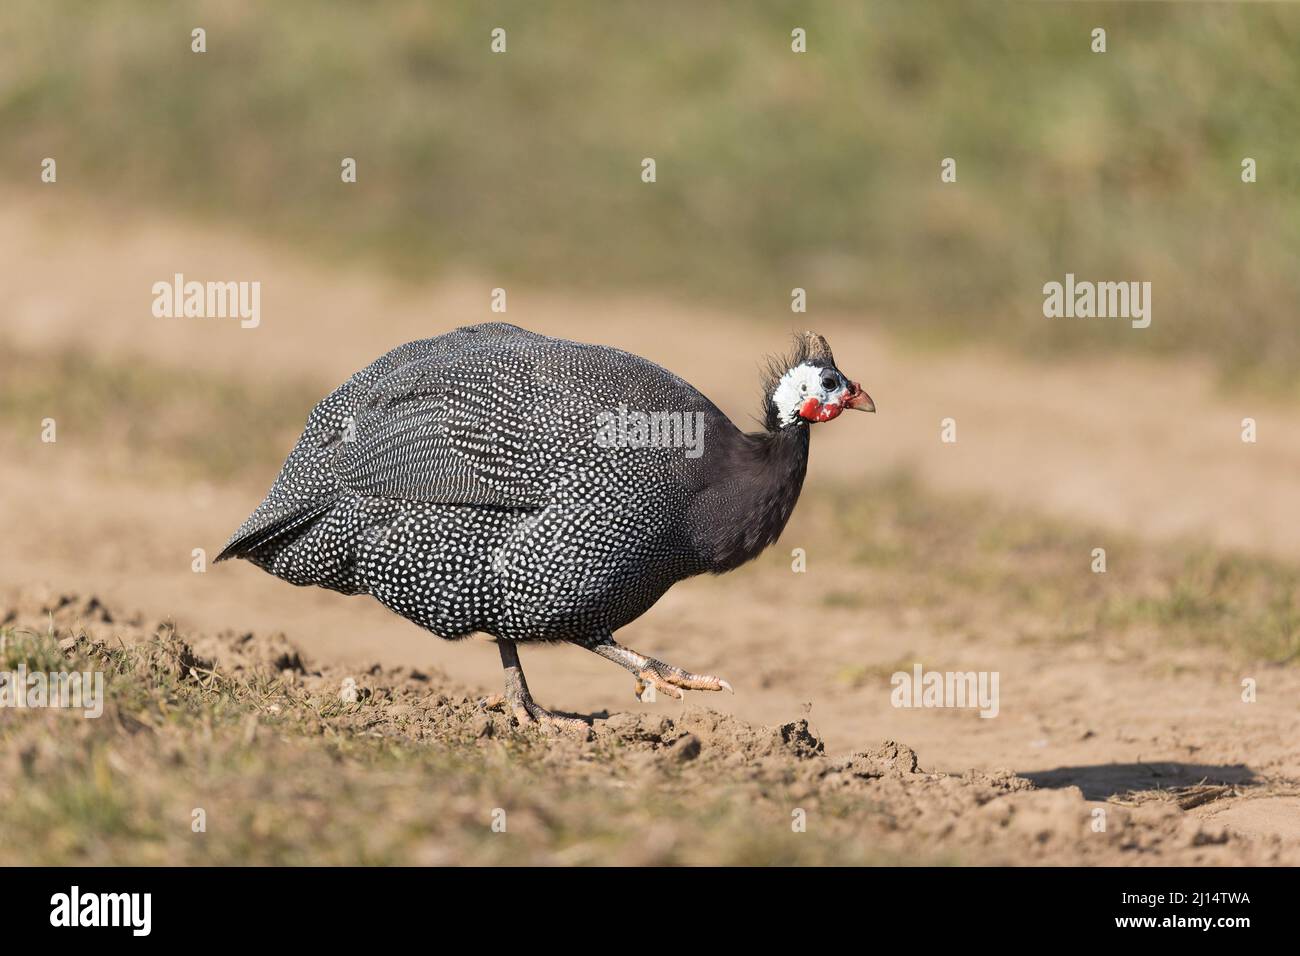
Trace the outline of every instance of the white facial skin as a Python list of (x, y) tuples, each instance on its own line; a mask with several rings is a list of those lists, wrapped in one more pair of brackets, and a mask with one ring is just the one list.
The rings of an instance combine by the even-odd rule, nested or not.
[[(847, 381), (832, 370), (805, 363), (788, 370), (782, 377), (772, 395), (778, 416), (778, 424), (783, 427), (795, 423), (800, 417), (800, 410), (806, 407), (810, 398), (818, 402), (818, 409), (813, 409), (814, 416), (821, 410), (821, 417), (811, 417), (804, 420), (827, 420), (839, 414), (843, 402), (849, 395), (851, 390)], [(824, 378), (828, 385), (833, 377), (835, 386), (828, 389), (823, 383)]]

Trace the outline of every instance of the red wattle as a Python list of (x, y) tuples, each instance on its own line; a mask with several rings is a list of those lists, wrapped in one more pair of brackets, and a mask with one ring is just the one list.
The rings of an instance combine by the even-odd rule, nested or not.
[(838, 416), (842, 411), (842, 406), (835, 404), (824, 404), (815, 398), (807, 398), (799, 410), (799, 415), (807, 421), (816, 422), (823, 422), (831, 420)]

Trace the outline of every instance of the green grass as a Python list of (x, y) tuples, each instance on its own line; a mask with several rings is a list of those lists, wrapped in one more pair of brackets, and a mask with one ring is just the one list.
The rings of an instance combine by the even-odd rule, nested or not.
[[(581, 291), (630, 287), (719, 302), (774, 324), (787, 322), (790, 288), (807, 287), (813, 312), (844, 308), (922, 343), (995, 340), (1040, 353), (1072, 354), (1082, 349), (1197, 353), (1215, 358), (1228, 379), (1297, 392), (1300, 225), (1300, 6), (1291, 4), (882, 2), (866, 4), (612, 2), (557, 6), (498, 1), (321, 5), (301, 0), (156, 3), (13, 0), (0, 24), (0, 172), (39, 195), (39, 159), (58, 158), (61, 188), (124, 205), (148, 205), (248, 227), (334, 260), (361, 258), (413, 277), (469, 270)], [(1154, 325), (1141, 333), (1112, 321), (1048, 321), (1041, 316), (1042, 285), (1065, 276), (1153, 282)], [(197, 24), (208, 29), (208, 53), (191, 54), (188, 33)], [(358, 159), (359, 183), (340, 184), (341, 157)], [(639, 164), (646, 155), (658, 160), (658, 183), (642, 184)], [(958, 159), (958, 183), (939, 183), (941, 158)], [(508, 53), (489, 53), (489, 31), (508, 29)], [(792, 27), (808, 30), (809, 53), (790, 53)], [(1240, 182), (1241, 157), (1258, 160), (1259, 182)], [(1090, 52), (1090, 30), (1107, 28), (1109, 52)]]
[(0, 382), (0, 428), (30, 440), (41, 433), (43, 419), (54, 418), (57, 441), (93, 449), (115, 463), (127, 462), (138, 477), (142, 465), (212, 481), (229, 480), (283, 458), (298, 437), (309, 409), (324, 395), (318, 388), (291, 381), (268, 381), (255, 388), (217, 374), (174, 369), (140, 360), (114, 362), (77, 347), (47, 354), (5, 346), (7, 368)]
[(50, 672), (63, 669), (67, 661), (53, 638), (53, 631), (43, 634), (30, 630), (3, 626), (0, 630), (0, 671), (8, 672), (23, 668), (32, 671)]
[(1235, 555), (1192, 554), (1167, 570), (1154, 592), (1122, 595), (1108, 600), (1098, 611), (1098, 625), (1108, 627), (1148, 626), (1168, 636), (1178, 636), (1231, 647), (1275, 663), (1293, 662), (1300, 657), (1300, 613), (1295, 597), (1300, 581), (1300, 570), (1264, 559)]
[[(855, 576), (858, 590), (828, 589), (821, 602), (824, 607), (853, 613), (895, 605), (921, 609), (960, 628), (990, 619), (1035, 641), (1066, 642), (1128, 636), (1154, 641), (1156, 646), (1214, 646), (1231, 658), (1284, 663), (1300, 660), (1300, 568), (1288, 561), (1213, 548), (1194, 540), (1154, 543), (1021, 511), (974, 497), (940, 497), (926, 492), (904, 473), (877, 481), (870, 496), (853, 490), (822, 490), (795, 514), (789, 539), (831, 541), (867, 574)], [(1091, 571), (1093, 548), (1107, 550), (1107, 572)]]

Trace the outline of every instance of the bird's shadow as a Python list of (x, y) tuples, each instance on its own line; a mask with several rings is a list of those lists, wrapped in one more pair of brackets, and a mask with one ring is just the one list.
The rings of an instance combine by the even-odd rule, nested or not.
[(580, 721), (594, 728), (595, 722), (599, 720), (608, 720), (611, 714), (607, 709), (586, 713), (582, 713), (556, 709), (553, 712), (556, 717)]
[(1068, 766), (1042, 771), (1019, 773), (1039, 787), (1048, 789), (1078, 786), (1086, 799), (1100, 801), (1135, 791), (1162, 789), (1169, 790), (1201, 784), (1246, 785), (1258, 782), (1254, 772), (1243, 764), (1210, 764), (1167, 762), (1118, 763), (1084, 766)]

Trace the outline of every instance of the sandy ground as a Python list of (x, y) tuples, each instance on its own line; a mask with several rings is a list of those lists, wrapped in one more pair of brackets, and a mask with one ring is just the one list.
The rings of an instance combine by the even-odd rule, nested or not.
[[(728, 677), (739, 693), (706, 703), (748, 721), (775, 726), (805, 713), (831, 753), (850, 754), (892, 738), (916, 750), (924, 770), (1009, 769), (1045, 789), (1078, 786), (1080, 799), (1099, 800), (1211, 781), (1225, 784), (1218, 797), (1184, 811), (1285, 856), (1300, 848), (1300, 672), (1283, 666), (1258, 673), (1260, 700), (1246, 707), (1239, 699), (1242, 675), (1211, 648), (1181, 648), (1173, 658), (1133, 647), (1025, 643), (977, 607), (963, 624), (945, 629), (906, 608), (858, 608), (823, 627), (825, 593), (866, 586), (843, 568), (812, 576), (807, 593), (789, 590), (789, 549), (778, 549), (728, 578), (686, 581), (619, 637), (625, 644), (683, 666)], [(783, 327), (812, 326), (830, 339), (840, 365), (873, 393), (881, 414), (818, 429), (804, 501), (834, 482), (854, 482), (866, 496), (883, 476), (907, 468), (934, 491), (969, 493), (1152, 540), (1195, 536), (1213, 544), (1296, 559), (1300, 428), (1285, 408), (1217, 393), (1212, 374), (1195, 363), (1028, 362), (987, 351), (920, 353), (897, 346), (866, 317), (774, 314), (766, 327), (745, 317), (635, 299), (575, 302), (511, 288), (507, 320), (546, 333), (617, 345), (659, 361), (699, 386), (739, 422), (754, 411), (758, 356), (782, 346)], [(0, 203), (6, 340), (36, 350), (80, 342), (105, 355), (135, 356), (183, 369), (220, 370), (253, 386), (280, 377), (307, 378), (326, 390), (394, 344), (495, 317), (488, 310), (490, 279), (408, 287), (348, 268), (324, 268), (231, 233), (21, 200)], [(292, 588), (242, 564), (191, 573), (191, 548), (216, 549), (258, 501), (265, 485), (196, 483), (161, 487), (127, 467), (104, 468), (105, 451), (90, 440), (42, 444), (9, 438), (0, 460), (6, 547), (0, 550), (0, 580), (7, 586), (87, 594), (204, 630), (282, 631), (314, 657), (343, 667), (378, 660), (389, 666), (437, 666), (465, 685), (494, 691), (500, 679), (495, 650), (481, 642), (445, 645), (363, 599)], [(886, 665), (905, 653), (958, 669), (997, 669), (1002, 675), (1002, 713), (993, 721), (963, 712), (894, 709), (880, 683), (854, 684), (839, 677), (846, 664)], [(634, 702), (627, 675), (592, 655), (565, 648), (523, 652), (530, 683), (542, 703), (577, 712), (678, 713), (677, 702)], [(177, 271), (198, 279), (259, 279), (263, 286), (261, 327), (242, 331), (233, 321), (156, 319), (149, 313), (152, 283)], [(1239, 440), (1244, 416), (1258, 419), (1259, 443)], [(957, 443), (940, 442), (940, 420), (957, 420)], [(267, 462), (267, 485), (279, 462)]]

